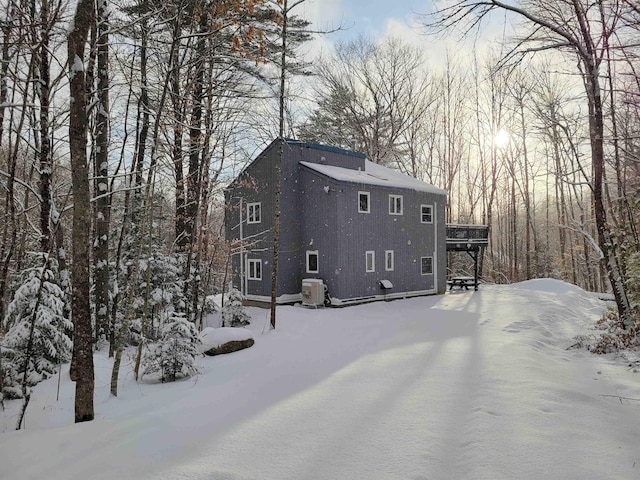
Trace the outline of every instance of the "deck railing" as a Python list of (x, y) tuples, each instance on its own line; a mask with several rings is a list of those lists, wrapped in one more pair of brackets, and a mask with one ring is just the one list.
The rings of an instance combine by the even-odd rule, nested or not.
[(473, 225), (451, 224), (447, 224), (446, 231), (447, 229), (447, 239), (446, 237), (447, 244), (467, 244), (477, 246), (488, 246), (488, 225)]

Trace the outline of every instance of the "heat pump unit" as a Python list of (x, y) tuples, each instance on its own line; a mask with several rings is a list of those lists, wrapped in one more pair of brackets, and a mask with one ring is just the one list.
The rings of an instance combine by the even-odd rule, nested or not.
[(316, 307), (324, 304), (325, 288), (322, 280), (318, 279), (303, 279), (302, 284), (302, 302), (304, 306), (312, 306)]

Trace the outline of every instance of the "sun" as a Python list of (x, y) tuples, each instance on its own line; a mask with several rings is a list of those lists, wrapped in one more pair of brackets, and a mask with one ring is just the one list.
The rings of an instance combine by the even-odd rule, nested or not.
[(509, 133), (505, 130), (503, 129), (499, 129), (495, 134), (493, 140), (495, 146), (499, 149), (506, 147), (509, 143), (510, 137)]

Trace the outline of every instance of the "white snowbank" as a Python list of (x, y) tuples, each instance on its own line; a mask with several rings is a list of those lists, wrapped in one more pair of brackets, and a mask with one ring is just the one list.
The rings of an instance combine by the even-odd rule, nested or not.
[(583, 294), (587, 293), (582, 288), (556, 279), (548, 278), (542, 278), (540, 279), (533, 279), (513, 284), (513, 286), (533, 291), (547, 292), (561, 294), (570, 293)]

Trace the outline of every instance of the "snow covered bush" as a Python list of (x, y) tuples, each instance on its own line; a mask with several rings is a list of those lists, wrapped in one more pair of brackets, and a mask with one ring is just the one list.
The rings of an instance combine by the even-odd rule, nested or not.
[(27, 386), (33, 386), (56, 373), (56, 364), (70, 360), (72, 348), (70, 333), (73, 327), (70, 319), (64, 318), (64, 293), (56, 283), (53, 269), (45, 267), (29, 268), (25, 273), (25, 278), (22, 284), (16, 291), (2, 323), (2, 328), (6, 333), (3, 338), (1, 351), (2, 359), (4, 396), (8, 398), (17, 398), (22, 396), (20, 385), (26, 376)]
[(149, 354), (145, 355), (143, 375), (159, 374), (162, 382), (174, 381), (178, 378), (192, 376), (198, 373), (196, 365), (196, 358), (198, 354), (199, 337), (194, 324), (185, 319), (184, 314), (176, 313), (163, 325), (161, 338), (159, 342), (151, 347)]
[(605, 354), (627, 349), (636, 350), (640, 349), (640, 320), (636, 317), (631, 327), (625, 329), (624, 324), (616, 312), (610, 311), (601, 318), (596, 324), (596, 328), (602, 332), (592, 342), (588, 342), (588, 349), (594, 353), (599, 354)]
[(222, 309), (222, 327), (241, 327), (249, 325), (251, 319), (243, 305), (243, 297), (240, 291), (232, 287)]

